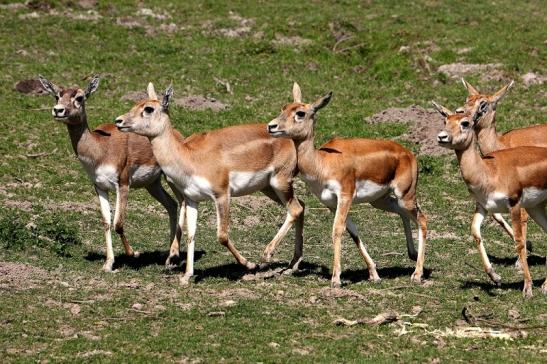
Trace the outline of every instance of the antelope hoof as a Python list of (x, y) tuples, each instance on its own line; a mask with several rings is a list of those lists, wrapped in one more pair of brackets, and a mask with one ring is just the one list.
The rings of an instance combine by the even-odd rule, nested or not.
[(293, 271), (298, 271), (299, 269), (299, 264), (302, 262), (303, 258), (301, 257), (294, 257), (290, 263), (289, 265), (289, 269)]
[(260, 261), (262, 264), (266, 263), (270, 263), (271, 261), (271, 254), (267, 253), (263, 254), (260, 260)]
[(375, 270), (373, 273), (369, 272), (369, 276), (368, 280), (373, 283), (380, 283), (381, 281), (381, 279)]
[(490, 278), (495, 284), (499, 286), (501, 283), (501, 277), (496, 273), (492, 270), (488, 273), (488, 274)]
[(337, 280), (333, 279), (331, 282), (330, 287), (334, 289), (335, 288), (339, 288), (341, 287), (341, 283), (339, 279)]
[(187, 275), (185, 275), (180, 278), (179, 282), (181, 286), (188, 286), (190, 284), (190, 280), (191, 276)]
[(525, 285), (524, 289), (523, 290), (523, 295), (524, 299), (529, 299), (533, 296), (532, 292), (532, 288), (531, 285), (527, 286)]
[(179, 255), (177, 254), (175, 255), (169, 255), (165, 263), (165, 268), (168, 269), (172, 269), (177, 267), (177, 262), (179, 259)]
[(251, 271), (256, 269), (257, 268), (257, 264), (249, 262), (248, 261), (245, 265), (245, 266), (248, 270), (252, 270)]
[(543, 284), (541, 288), (541, 291), (543, 295), (547, 295), (547, 281), (544, 283)]
[(138, 251), (133, 251), (133, 254), (131, 256), (134, 258), (139, 258), (141, 253)]
[(113, 267), (114, 261), (113, 259), (111, 260), (107, 260), (104, 264), (102, 268), (103, 271), (109, 273), (113, 272)]
[(422, 274), (420, 273), (416, 273), (416, 272), (412, 274), (411, 278), (411, 282), (417, 284), (421, 284), (423, 283)]

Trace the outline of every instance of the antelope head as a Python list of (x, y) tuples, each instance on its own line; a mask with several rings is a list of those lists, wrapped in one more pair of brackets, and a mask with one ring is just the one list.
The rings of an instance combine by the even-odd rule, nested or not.
[(119, 130), (125, 132), (131, 132), (152, 138), (158, 136), (163, 133), (170, 124), (169, 114), (168, 111), (170, 100), (173, 94), (173, 89), (171, 85), (165, 90), (161, 103), (159, 100), (152, 83), (149, 83), (147, 88), (148, 94), (148, 99), (137, 104), (127, 113), (118, 117), (115, 122)]
[(281, 114), (268, 123), (268, 132), (275, 137), (284, 137), (291, 138), (295, 140), (303, 140), (312, 136), (315, 123), (315, 116), (316, 112), (326, 106), (330, 101), (332, 96), (332, 92), (318, 99), (312, 104), (303, 103), (300, 87), (296, 82), (293, 86), (293, 102), (283, 107)]
[(46, 91), (55, 97), (56, 103), (52, 109), (52, 114), (55, 119), (66, 124), (78, 124), (85, 121), (85, 101), (89, 98), (92, 93), (96, 91), (99, 85), (99, 76), (94, 76), (85, 90), (78, 88), (62, 88), (52, 83), (41, 75), (39, 75), (39, 80)]

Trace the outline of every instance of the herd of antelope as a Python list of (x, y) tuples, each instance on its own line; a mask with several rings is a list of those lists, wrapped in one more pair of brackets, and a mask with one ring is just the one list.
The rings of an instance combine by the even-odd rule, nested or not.
[[(129, 188), (143, 187), (165, 207), (169, 216), (171, 244), (166, 266), (171, 267), (178, 261), (182, 231), (185, 221), (187, 236), (186, 269), (179, 281), (187, 285), (194, 272), (194, 251), (199, 202), (207, 200), (214, 201), (217, 215), (217, 238), (234, 256), (238, 263), (251, 270), (257, 267), (239, 252), (229, 237), (230, 199), (259, 191), (287, 209), (287, 215), (279, 230), (263, 252), (260, 266), (267, 266), (278, 244), (295, 223), (295, 248), (288, 270), (297, 270), (302, 259), (303, 243), (304, 203), (296, 197), (293, 188), (293, 179), (299, 173), (313, 194), (335, 215), (332, 233), (334, 254), (331, 286), (340, 287), (342, 233), (346, 230), (356, 245), (369, 271), (369, 281), (380, 281), (376, 267), (349, 214), (352, 204), (366, 202), (379, 209), (398, 214), (402, 220), (409, 258), (417, 262), (410, 281), (417, 283), (422, 282), (426, 240), (427, 220), (416, 199), (418, 172), (416, 156), (410, 151), (394, 141), (358, 138), (350, 139), (335, 138), (317, 149), (314, 145), (314, 131), (317, 112), (330, 103), (332, 92), (311, 103), (304, 103), (299, 85), (293, 84), (293, 102), (284, 106), (281, 113), (267, 124), (246, 124), (228, 127), (184, 137), (170, 123), (169, 106), (173, 93), (171, 85), (159, 98), (151, 82), (148, 86), (148, 98), (138, 103), (125, 114), (117, 117), (114, 124), (101, 124), (94, 130), (89, 129), (85, 107), (86, 100), (98, 89), (99, 77), (94, 77), (86, 89), (60, 87), (39, 76), (44, 89), (54, 96), (53, 118), (66, 124), (74, 152), (91, 179), (98, 197), (105, 231), (106, 253), (105, 271), (112, 271), (114, 260), (111, 234), (112, 222), (108, 192), (114, 190), (116, 195), (113, 224), (128, 256), (139, 256), (124, 234), (124, 220)], [(496, 132), (496, 105), (514, 83), (509, 84), (491, 96), (482, 94), (463, 79), (468, 94), (464, 106), (453, 112), (435, 103), (435, 107), (444, 118), (444, 128), (437, 136), (438, 145), (455, 150), (463, 179), (476, 203), (471, 229), (487, 274), (498, 285), (501, 279), (489, 261), (480, 231), (485, 216), (489, 211), (515, 242), (520, 266), (524, 275), (523, 297), (532, 297), (532, 284), (525, 245), (528, 215), (547, 233), (547, 124), (518, 129), (502, 134)], [(160, 183), (162, 174), (176, 197), (176, 202)], [(411, 221), (417, 225), (418, 251), (414, 247)], [(501, 217), (502, 212), (510, 212), (512, 227)], [(540, 289), (547, 295), (547, 278)]]

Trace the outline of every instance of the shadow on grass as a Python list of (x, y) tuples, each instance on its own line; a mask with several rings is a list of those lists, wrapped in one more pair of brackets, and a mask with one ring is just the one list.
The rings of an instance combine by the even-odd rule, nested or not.
[[(293, 273), (294, 276), (299, 277), (304, 277), (314, 275), (330, 281), (332, 274), (331, 270), (326, 266), (313, 263), (302, 262), (298, 272)], [(414, 267), (407, 267), (396, 266), (392, 267), (385, 267), (377, 269), (378, 275), (383, 279), (392, 279), (394, 278), (408, 276), (409, 280), (414, 271)], [(342, 270), (341, 278), (352, 283), (356, 283), (368, 280), (369, 278), (369, 274), (367, 269), (352, 269), (350, 270)], [(424, 268), (424, 279), (429, 279), (433, 271), (432, 269)]]
[[(507, 282), (503, 282), (499, 285), (498, 285), (486, 280), (480, 281), (460, 281), (460, 287), (463, 289), (467, 289), (478, 288), (490, 296), (498, 296), (494, 290), (497, 289), (522, 291), (524, 285), (524, 281)], [(543, 284), (545, 278), (541, 278), (532, 281), (533, 287), (538, 288)]]
[[(156, 265), (164, 266), (168, 255), (168, 251), (162, 251), (156, 250), (154, 251), (141, 252), (138, 258), (130, 257), (124, 254), (119, 255), (115, 257), (115, 261), (113, 269), (117, 269), (123, 267), (128, 267), (135, 270), (139, 270), (139, 269), (147, 266)], [(87, 252), (87, 255), (83, 258), (89, 261), (105, 261), (106, 255), (95, 252)], [(173, 263), (176, 263), (176, 267), (171, 270), (175, 271), (184, 271), (185, 267), (185, 264), (181, 264), (184, 260), (186, 256), (186, 252), (181, 252), (178, 259), (173, 260)], [(197, 250), (194, 254), (194, 261), (198, 261), (206, 252), (202, 250)]]
[[(508, 257), (499, 257), (488, 255), (489, 258), (492, 264), (511, 266), (515, 264), (517, 260), (516, 253), (514, 256)], [(546, 257), (535, 254), (529, 254), (527, 261), (529, 266), (544, 265), (546, 264)]]

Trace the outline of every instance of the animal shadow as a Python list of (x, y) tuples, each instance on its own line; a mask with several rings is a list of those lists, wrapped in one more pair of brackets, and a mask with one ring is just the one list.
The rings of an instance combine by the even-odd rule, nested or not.
[[(154, 250), (156, 251), (151, 251), (141, 252), (138, 258), (128, 256), (124, 254), (116, 256), (113, 269), (117, 269), (123, 267), (127, 267), (136, 270), (153, 265), (158, 265), (163, 266), (168, 256), (168, 252), (166, 251)], [(88, 252), (84, 259), (91, 262), (98, 261), (105, 261), (106, 255), (95, 252)], [(177, 265), (172, 271), (184, 271), (185, 264), (181, 264), (185, 253), (180, 251), (179, 258), (172, 261)], [(202, 249), (194, 252), (194, 260), (197, 261), (206, 254)]]
[[(498, 296), (494, 291), (496, 289), (511, 290), (522, 291), (524, 285), (524, 281), (506, 282), (502, 282), (501, 284), (497, 285), (485, 279), (479, 282), (475, 281), (470, 281), (466, 280), (464, 281), (460, 281), (460, 287), (463, 289), (467, 289), (478, 288), (490, 296)], [(532, 287), (540, 287), (544, 280), (542, 279), (537, 279), (532, 281)]]
[[(490, 261), (494, 264), (500, 265), (511, 266), (515, 264), (517, 260), (516, 253), (514, 256), (508, 257), (499, 257), (488, 255)], [(529, 254), (527, 261), (529, 266), (544, 265), (546, 264), (546, 257), (535, 254)]]

